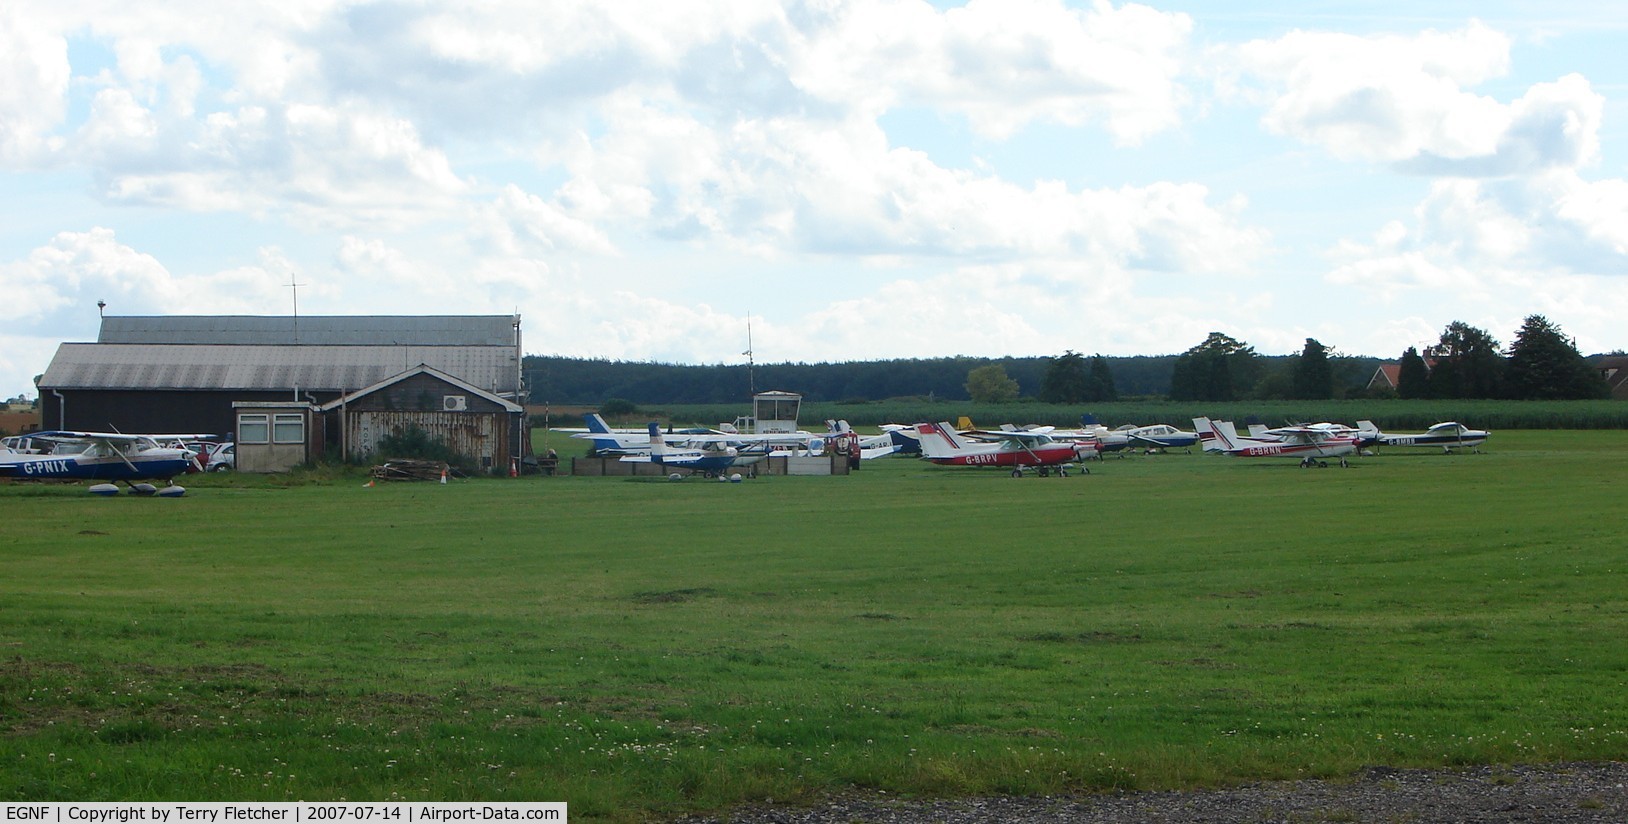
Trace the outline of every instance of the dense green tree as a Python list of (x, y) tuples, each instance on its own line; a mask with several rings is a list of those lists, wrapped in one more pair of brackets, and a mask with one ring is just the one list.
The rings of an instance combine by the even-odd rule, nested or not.
[(623, 398), (610, 398), (600, 405), (599, 414), (608, 419), (617, 419), (638, 413), (638, 406), (633, 402)]
[(1446, 327), (1437, 346), (1431, 348), (1428, 354), (1436, 359), (1436, 365), (1431, 369), (1429, 383), (1431, 398), (1497, 398), (1502, 396), (1502, 381), (1505, 364), (1498, 342), (1485, 331), (1456, 320)]
[(1576, 348), (1575, 342), (1544, 316), (1535, 314), (1526, 318), (1509, 351), (1506, 386), (1510, 397), (1529, 400), (1570, 399), (1595, 399), (1609, 397), (1609, 387), (1597, 369), (1590, 365)]
[(1262, 375), (1251, 389), (1250, 396), (1256, 399), (1271, 399), (1275, 400), (1288, 399), (1294, 396), (1293, 383), (1293, 375), (1300, 356), (1296, 355), (1286, 358), (1284, 363), (1263, 369)]
[(1212, 332), (1204, 341), (1179, 356), (1172, 372), (1170, 397), (1174, 400), (1230, 401), (1242, 396), (1241, 387), (1252, 387), (1260, 376), (1259, 356), (1252, 347), (1220, 332)]
[(1083, 356), (1068, 349), (1064, 355), (1051, 360), (1041, 381), (1038, 399), (1048, 403), (1078, 403), (1088, 399), (1088, 375), (1086, 363)]
[(1416, 348), (1410, 346), (1404, 352), (1399, 363), (1397, 387), (1397, 397), (1404, 399), (1421, 399), (1429, 396), (1429, 367)]
[(1118, 400), (1118, 395), (1113, 374), (1106, 359), (1099, 354), (1092, 358), (1085, 400), (1093, 402), (1112, 402)]
[(1019, 383), (1010, 377), (999, 363), (976, 368), (967, 373), (965, 388), (973, 402), (997, 403), (1015, 400), (1019, 394)]
[(1293, 398), (1310, 400), (1331, 398), (1333, 394), (1333, 375), (1327, 349), (1319, 342), (1312, 338), (1307, 338), (1303, 350), (1295, 364), (1292, 373), (1291, 393)]

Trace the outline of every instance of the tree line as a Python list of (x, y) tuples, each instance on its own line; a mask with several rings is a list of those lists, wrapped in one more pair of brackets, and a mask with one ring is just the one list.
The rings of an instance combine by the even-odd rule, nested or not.
[[(1436, 344), (1421, 352), (1409, 346), (1400, 357), (1395, 385), (1363, 390), (1364, 395), (1408, 398), (1453, 399), (1570, 400), (1608, 398), (1611, 390), (1598, 369), (1591, 365), (1559, 327), (1542, 315), (1528, 315), (1513, 342), (1506, 350), (1486, 331), (1457, 320), (1447, 325)], [(1221, 333), (1213, 333), (1203, 342), (1181, 354), (1173, 366), (1169, 396), (1171, 400), (1324, 399), (1343, 397), (1335, 368), (1338, 357), (1317, 340), (1308, 338), (1301, 353), (1272, 369), (1246, 344)]]
[(524, 377), (533, 404), (600, 405), (613, 398), (639, 404), (713, 404), (742, 402), (753, 392), (776, 388), (798, 392), (813, 402), (852, 402), (911, 399), (1001, 402), (1027, 398), (1055, 404), (1166, 397), (1173, 400), (1320, 399), (1384, 396), (1435, 398), (1595, 398), (1609, 394), (1603, 379), (1576, 350), (1574, 342), (1541, 315), (1530, 316), (1507, 353), (1488, 333), (1457, 321), (1448, 325), (1439, 344), (1421, 353), (1411, 348), (1402, 354), (1398, 387), (1370, 391), (1368, 383), (1384, 359), (1343, 355), (1311, 338), (1298, 355), (1262, 356), (1247, 344), (1217, 332), (1179, 355), (1117, 357), (1066, 352), (1059, 356), (994, 358), (956, 357), (815, 363), (692, 365), (528, 355), (523, 360)]

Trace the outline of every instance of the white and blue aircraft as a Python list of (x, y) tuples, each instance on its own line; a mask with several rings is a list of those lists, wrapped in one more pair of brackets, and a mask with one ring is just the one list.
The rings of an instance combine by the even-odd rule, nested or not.
[[(29, 434), (33, 441), (52, 445), (49, 453), (0, 453), (0, 477), (39, 480), (83, 480), (104, 482), (91, 489), (107, 495), (113, 482), (125, 482), (134, 491), (156, 491), (140, 488), (133, 482), (151, 480), (170, 481), (173, 477), (197, 469), (195, 453), (185, 448), (162, 446), (152, 436), (70, 431), (54, 431)], [(178, 495), (185, 491), (172, 485), (164, 493)]]
[(1389, 434), (1381, 432), (1372, 421), (1358, 421), (1358, 429), (1364, 437), (1381, 446), (1437, 447), (1448, 453), (1457, 448), (1467, 448), (1474, 452), (1479, 452), (1478, 447), (1490, 437), (1489, 431), (1472, 429), (1455, 421), (1441, 422), (1430, 426), (1426, 432), (1417, 434)]
[(719, 477), (732, 466), (748, 464), (760, 460), (762, 456), (742, 457), (734, 447), (712, 445), (708, 448), (668, 448), (659, 424), (651, 422), (648, 428), (647, 454), (638, 455), (623, 455), (618, 460), (629, 463), (652, 463), (665, 468), (685, 469), (711, 477)]

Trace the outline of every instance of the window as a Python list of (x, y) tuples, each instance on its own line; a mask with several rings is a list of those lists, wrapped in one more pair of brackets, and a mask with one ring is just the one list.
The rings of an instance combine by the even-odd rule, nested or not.
[(272, 429), (272, 442), (279, 444), (298, 444), (304, 442), (304, 415), (297, 414), (275, 414)]
[(237, 443), (262, 444), (270, 442), (270, 433), (269, 416), (265, 414), (253, 414), (246, 413), (238, 415), (238, 426)]

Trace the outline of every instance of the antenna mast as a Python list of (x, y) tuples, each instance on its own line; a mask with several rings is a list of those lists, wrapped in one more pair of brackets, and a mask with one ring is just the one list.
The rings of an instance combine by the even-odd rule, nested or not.
[(753, 352), (751, 328), (751, 316), (748, 312), (747, 320), (748, 342), (748, 349), (742, 353), (748, 358), (749, 386), (749, 392), (755, 396), (755, 366), (753, 358)]
[(292, 269), (290, 272), (290, 281), (289, 285), (292, 291), (293, 329), (293, 343), (297, 345), (299, 343), (297, 289), (301, 286), (307, 285), (295, 283), (295, 274)]

